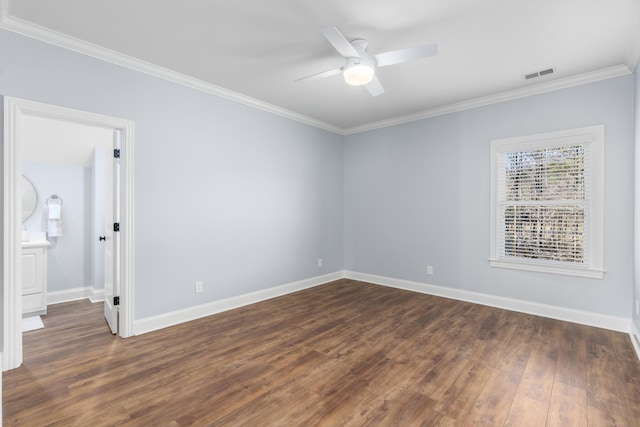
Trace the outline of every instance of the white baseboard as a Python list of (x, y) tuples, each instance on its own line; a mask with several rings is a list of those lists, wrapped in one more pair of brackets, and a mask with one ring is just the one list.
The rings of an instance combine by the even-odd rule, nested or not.
[(349, 271), (344, 271), (344, 277), (355, 280), (392, 287), (437, 296), (515, 311), (560, 320), (622, 332), (629, 334), (631, 319), (605, 315), (527, 301), (479, 293), (452, 288), (374, 275)]
[(635, 323), (632, 320), (629, 336), (630, 334), (631, 341), (638, 357), (640, 360), (640, 331), (637, 327)]
[(86, 288), (82, 287), (77, 287), (79, 288), (75, 288), (59, 291), (53, 291), (47, 293), (47, 305), (63, 303), (82, 299), (87, 298), (86, 294)]
[(134, 335), (139, 335), (172, 326), (222, 312), (263, 301), (295, 292), (327, 283), (344, 277), (343, 271), (337, 272), (311, 278), (254, 292), (187, 308), (171, 312), (134, 321)]
[(580, 324), (612, 330), (629, 334), (640, 359), (640, 333), (631, 319), (594, 313), (538, 303), (434, 285), (350, 271), (339, 271), (333, 273), (221, 300), (134, 321), (134, 335), (139, 335), (244, 306), (324, 284), (341, 278), (345, 278), (442, 297), (550, 318)]
[(91, 301), (93, 303), (104, 301), (104, 297), (105, 291), (104, 289), (97, 289), (93, 287), (89, 288), (89, 293), (90, 293), (88, 297)]
[(93, 302), (98, 302), (104, 300), (104, 289), (96, 289), (92, 287), (80, 287), (59, 291), (47, 292), (47, 305), (57, 304), (74, 301), (82, 299), (89, 299)]

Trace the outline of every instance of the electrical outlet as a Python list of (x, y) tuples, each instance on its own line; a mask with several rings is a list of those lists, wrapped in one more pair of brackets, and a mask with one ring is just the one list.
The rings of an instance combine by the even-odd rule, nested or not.
[(323, 259), (321, 258), (320, 257), (317, 261), (317, 265), (318, 267), (322, 267), (323, 265)]
[(433, 266), (427, 266), (427, 275), (433, 275)]
[(640, 316), (640, 300), (636, 299), (636, 316)]
[(195, 291), (196, 293), (200, 293), (203, 292), (203, 281), (196, 281), (195, 286)]

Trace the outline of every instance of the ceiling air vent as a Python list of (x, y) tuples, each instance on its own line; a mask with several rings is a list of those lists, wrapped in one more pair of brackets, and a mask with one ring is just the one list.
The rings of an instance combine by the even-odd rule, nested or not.
[(534, 78), (551, 74), (555, 71), (554, 70), (553, 68), (543, 70), (527, 74), (523, 75), (524, 79), (528, 80)]

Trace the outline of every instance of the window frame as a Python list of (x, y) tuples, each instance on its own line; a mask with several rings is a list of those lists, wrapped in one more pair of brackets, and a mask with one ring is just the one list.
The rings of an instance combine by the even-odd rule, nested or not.
[[(493, 267), (531, 271), (602, 279), (604, 274), (604, 125), (592, 126), (496, 140), (491, 141), (491, 175), (490, 250), (489, 265)], [(572, 144), (584, 145), (585, 152), (589, 150), (590, 162), (590, 176), (585, 176), (585, 185), (589, 184), (589, 198), (587, 202), (587, 211), (585, 211), (585, 233), (589, 239), (587, 260), (585, 264), (573, 265), (569, 262), (554, 262), (524, 258), (508, 257), (504, 255), (504, 243), (500, 238), (504, 222), (502, 218), (500, 203), (501, 203), (500, 184), (504, 179), (499, 173), (500, 158), (506, 153), (562, 146)]]

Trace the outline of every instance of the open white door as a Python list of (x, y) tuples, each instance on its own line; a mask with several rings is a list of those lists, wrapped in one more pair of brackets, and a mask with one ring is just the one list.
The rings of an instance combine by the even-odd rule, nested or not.
[(119, 226), (120, 216), (119, 196), (120, 180), (120, 158), (115, 153), (120, 151), (120, 135), (119, 131), (114, 131), (114, 140), (113, 145), (114, 149), (105, 156), (105, 192), (104, 243), (105, 247), (104, 252), (105, 258), (104, 271), (105, 279), (104, 316), (113, 334), (118, 334), (118, 302), (120, 291), (119, 238), (120, 234), (115, 228)]

